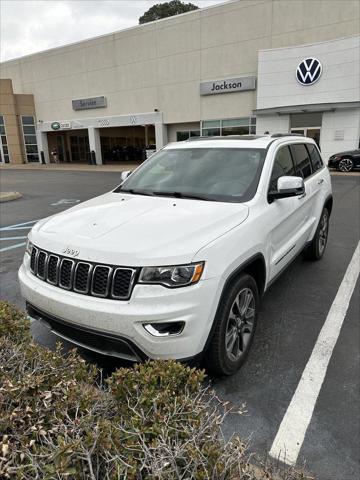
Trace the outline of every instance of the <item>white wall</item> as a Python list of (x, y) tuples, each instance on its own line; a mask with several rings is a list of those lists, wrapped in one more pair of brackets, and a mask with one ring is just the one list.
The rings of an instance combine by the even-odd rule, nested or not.
[[(326, 162), (331, 155), (343, 151), (352, 150), (358, 148), (360, 135), (360, 109), (352, 109), (350, 110), (344, 110), (333, 112), (324, 112), (323, 114), (321, 136), (321, 149), (323, 158)], [(336, 140), (336, 136), (340, 136), (340, 139)]]
[[(360, 101), (360, 36), (295, 47), (260, 51), (259, 55), (257, 109), (287, 106), (326, 103)], [(315, 84), (305, 86), (298, 83), (295, 77), (297, 66), (304, 58), (315, 57), (322, 63), (322, 75)]]
[[(151, 112), (156, 108), (164, 113), (164, 123), (173, 123), (248, 116), (256, 106), (256, 92), (241, 92), (200, 97), (199, 92), (199, 82), (257, 74), (258, 64), (258, 50), (314, 42), (357, 34), (359, 26), (359, 0), (239, 0), (132, 28), (89, 40), (21, 58), (1, 64), (1, 78), (12, 78), (16, 93), (34, 93), (37, 119), (45, 121), (80, 119), (91, 116), (107, 116)], [(71, 104), (72, 99), (92, 97), (100, 95), (107, 96), (108, 107), (90, 111), (73, 112)]]

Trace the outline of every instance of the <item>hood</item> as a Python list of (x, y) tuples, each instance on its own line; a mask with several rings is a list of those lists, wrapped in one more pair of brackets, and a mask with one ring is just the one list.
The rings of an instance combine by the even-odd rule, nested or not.
[(356, 151), (354, 150), (350, 150), (352, 151), (345, 151), (334, 154), (329, 158), (333, 158), (338, 156), (349, 155), (353, 155)]
[(36, 224), (29, 237), (34, 244), (49, 251), (67, 256), (63, 251), (67, 248), (79, 251), (77, 259), (118, 265), (139, 266), (172, 264), (190, 262), (197, 251), (205, 245), (243, 222), (248, 217), (248, 207), (240, 203), (229, 203), (122, 194), (111, 192), (78, 205), (70, 209), (43, 220)]

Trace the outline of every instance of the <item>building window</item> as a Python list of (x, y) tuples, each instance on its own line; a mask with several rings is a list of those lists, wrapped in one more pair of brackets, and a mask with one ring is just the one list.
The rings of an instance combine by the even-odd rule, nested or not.
[(10, 158), (8, 148), (7, 138), (6, 134), (5, 123), (3, 115), (0, 115), (0, 134), (1, 138), (0, 145), (0, 163), (8, 163), (10, 162)]
[(36, 136), (35, 121), (34, 116), (21, 116), (24, 144), (27, 162), (39, 162), (39, 156)]
[(180, 131), (177, 131), (176, 135), (177, 137), (177, 142), (182, 141), (188, 140), (190, 138), (195, 137), (199, 137), (200, 135), (200, 130), (184, 130)]
[(229, 119), (206, 121), (201, 121), (201, 131), (202, 136), (220, 136), (235, 135), (239, 135), (256, 134), (256, 117), (242, 117), (244, 118)]

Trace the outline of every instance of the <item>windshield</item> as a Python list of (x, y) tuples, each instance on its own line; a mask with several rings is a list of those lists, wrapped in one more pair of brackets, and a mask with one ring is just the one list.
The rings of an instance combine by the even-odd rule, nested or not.
[(266, 153), (266, 149), (214, 148), (172, 148), (162, 150), (153, 156), (137, 171), (130, 176), (115, 192), (127, 192), (135, 194), (172, 196), (182, 198), (197, 198), (203, 200), (208, 200), (234, 202), (244, 202), (250, 200), (255, 195)]

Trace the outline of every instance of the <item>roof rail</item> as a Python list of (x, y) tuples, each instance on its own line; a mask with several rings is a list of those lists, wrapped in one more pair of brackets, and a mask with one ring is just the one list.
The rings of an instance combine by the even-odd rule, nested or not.
[(229, 135), (227, 136), (205, 136), (191, 137), (185, 141), (209, 140), (252, 140), (260, 138), (264, 137), (263, 136), (251, 135)]
[(304, 135), (299, 133), (276, 133), (271, 135), (271, 138), (278, 138), (290, 136), (297, 136), (304, 137)]

